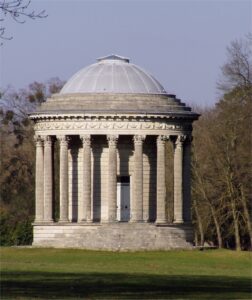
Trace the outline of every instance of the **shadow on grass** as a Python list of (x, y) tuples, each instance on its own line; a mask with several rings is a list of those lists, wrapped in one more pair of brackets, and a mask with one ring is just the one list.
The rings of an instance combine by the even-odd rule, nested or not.
[(251, 294), (251, 282), (249, 278), (205, 276), (173, 276), (137, 274), (126, 274), (86, 273), (61, 273), (39, 272), (1, 272), (1, 299), (32, 299), (36, 298), (45, 299), (76, 299), (76, 298), (89, 299), (178, 299), (250, 299)]

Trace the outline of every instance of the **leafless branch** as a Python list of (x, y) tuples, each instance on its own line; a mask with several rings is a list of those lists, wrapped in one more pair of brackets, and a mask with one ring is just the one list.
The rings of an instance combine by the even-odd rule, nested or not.
[[(31, 5), (31, 0), (0, 0), (0, 11), (1, 13), (0, 22), (4, 22), (7, 17), (9, 16), (16, 22), (22, 24), (26, 22), (26, 18), (31, 19), (33, 20), (38, 19), (46, 18), (47, 16), (45, 10), (43, 10), (39, 12), (33, 11), (35, 10), (29, 11), (28, 10), (30, 3)], [(10, 36), (6, 36), (5, 32), (7, 28), (3, 25), (1, 26), (0, 27), (0, 39), (6, 40), (10, 40), (14, 37)]]
[(229, 47), (227, 47), (227, 54), (228, 58), (227, 63), (225, 63), (221, 69), (222, 73), (222, 78), (217, 85), (219, 89), (225, 92), (229, 91), (236, 87), (248, 86), (252, 86), (252, 63), (251, 59), (252, 53), (251, 44), (252, 46), (252, 40), (249, 34), (246, 39), (239, 40), (233, 41)]

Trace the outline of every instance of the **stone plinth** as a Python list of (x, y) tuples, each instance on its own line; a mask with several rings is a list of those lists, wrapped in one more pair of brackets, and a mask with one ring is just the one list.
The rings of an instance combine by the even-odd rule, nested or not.
[(182, 249), (192, 249), (193, 233), (192, 226), (180, 225), (163, 225), (158, 226), (148, 223), (110, 223), (101, 225), (93, 223), (91, 224), (73, 224), (61, 225), (56, 223), (47, 225), (43, 224), (39, 225), (39, 224), (34, 225), (34, 238), (33, 245), (41, 247), (72, 248), (80, 248), (94, 250), (130, 251), (147, 250), (165, 250), (181, 248)]

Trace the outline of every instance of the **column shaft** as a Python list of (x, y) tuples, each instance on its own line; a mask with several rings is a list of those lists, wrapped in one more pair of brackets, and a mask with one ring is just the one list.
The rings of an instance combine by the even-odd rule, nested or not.
[(52, 209), (53, 203), (53, 167), (52, 146), (52, 137), (50, 136), (46, 136), (44, 140), (44, 221), (48, 222), (52, 222), (53, 220), (53, 213)]
[(112, 222), (117, 220), (117, 144), (118, 136), (113, 135), (109, 135), (107, 136), (109, 147), (108, 170), (108, 193), (107, 191), (108, 199), (108, 222)]
[(81, 137), (83, 145), (83, 198), (80, 206), (78, 211), (79, 221), (85, 221), (90, 222), (92, 221), (91, 216), (91, 139), (90, 135), (85, 135)]
[(175, 143), (174, 160), (174, 223), (183, 223), (183, 171), (183, 143), (185, 139), (185, 136), (178, 136)]
[(143, 220), (143, 143), (145, 136), (135, 135), (134, 138), (134, 173), (133, 194), (133, 199), (131, 217), (131, 221), (134, 222), (142, 222)]
[(64, 136), (59, 136), (58, 138), (60, 142), (60, 222), (67, 222), (69, 221), (68, 216), (68, 176), (69, 178), (68, 169), (68, 141), (69, 141), (68, 137)]
[(35, 222), (39, 222), (43, 221), (44, 217), (44, 163), (43, 142), (41, 138), (41, 137), (35, 137), (36, 147), (36, 164), (35, 193), (36, 200), (35, 207)]
[(157, 139), (157, 212), (156, 223), (167, 223), (167, 217), (166, 198), (166, 191), (165, 170), (165, 141), (166, 137), (164, 136), (159, 136)]
[(184, 159), (183, 178), (183, 190), (184, 210), (184, 214), (183, 212), (185, 222), (190, 223), (191, 221), (191, 145), (192, 137), (188, 136), (185, 142), (184, 147)]

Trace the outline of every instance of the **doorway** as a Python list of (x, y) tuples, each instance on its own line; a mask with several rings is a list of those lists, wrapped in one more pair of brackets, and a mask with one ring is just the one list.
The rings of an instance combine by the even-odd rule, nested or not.
[(119, 221), (126, 222), (130, 220), (130, 176), (118, 176), (117, 179), (117, 220)]

